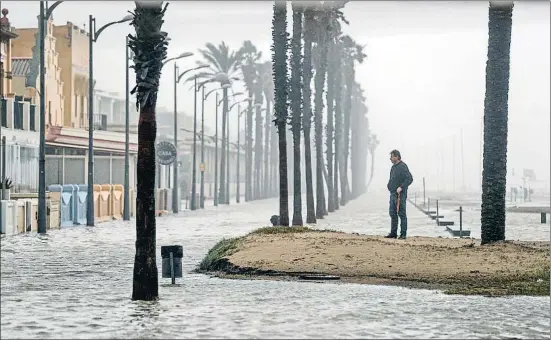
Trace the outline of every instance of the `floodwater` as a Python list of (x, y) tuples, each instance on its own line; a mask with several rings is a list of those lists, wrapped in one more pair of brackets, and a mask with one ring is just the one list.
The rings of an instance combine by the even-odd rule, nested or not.
[[(186, 211), (177, 216), (167, 216), (158, 219), (158, 265), (160, 269), (160, 245), (180, 244), (184, 247), (184, 277), (173, 286), (168, 279), (161, 279), (160, 300), (156, 302), (132, 302), (131, 297), (135, 232), (133, 222), (108, 222), (93, 228), (80, 227), (50, 232), (44, 236), (28, 234), (1, 238), (1, 338), (394, 338), (503, 338), (550, 339), (550, 297), (523, 297), (489, 298), (474, 296), (449, 296), (437, 291), (366, 285), (300, 282), (224, 280), (197, 274), (189, 274), (211, 246), (223, 237), (241, 235), (257, 227), (266, 225), (270, 216), (277, 211), (277, 200), (265, 200), (192, 212)], [(388, 233), (387, 198), (378, 196), (360, 198), (320, 222), (319, 226), (353, 232), (383, 234)], [(507, 234), (523, 240), (549, 240), (549, 225), (525, 224), (520, 217), (515, 220), (508, 217)], [(447, 236), (446, 232), (409, 205), (409, 235)]]

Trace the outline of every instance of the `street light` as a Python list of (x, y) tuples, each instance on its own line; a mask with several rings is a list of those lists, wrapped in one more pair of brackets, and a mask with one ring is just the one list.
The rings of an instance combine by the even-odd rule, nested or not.
[(93, 194), (94, 172), (94, 161), (93, 163), (94, 155), (93, 147), (94, 129), (93, 121), (94, 115), (94, 87), (93, 64), (93, 45), (97, 40), (102, 32), (108, 27), (133, 20), (133, 15), (127, 15), (120, 20), (108, 23), (96, 30), (96, 19), (91, 15), (89, 15), (89, 92), (88, 99), (89, 103), (88, 122), (89, 137), (88, 154), (88, 184), (87, 215), (87, 226), (94, 226), (94, 205)]
[(228, 82), (219, 88), (214, 89), (210, 91), (204, 96), (205, 102), (211, 93), (216, 92), (215, 101), (215, 157), (215, 161), (214, 188), (214, 206), (218, 206), (218, 106), (219, 108), (218, 94), (217, 90), (230, 88), (231, 86)]
[[(177, 150), (176, 154), (176, 158), (173, 164), (173, 178), (172, 201), (172, 205), (173, 213), (178, 213), (180, 206), (179, 194), (178, 173), (179, 172), (178, 165), (178, 140), (177, 99), (177, 85), (180, 81), (184, 74), (197, 68), (189, 69), (178, 75), (179, 69), (176, 63), (174, 63), (174, 144)], [(173, 58), (168, 59), (167, 61), (176, 60), (194, 55), (190, 52), (184, 52), (178, 56)]]
[[(192, 187), (191, 210), (196, 210), (196, 168), (195, 170), (196, 162), (195, 150), (196, 144), (196, 120), (197, 98), (196, 94), (197, 90), (196, 88), (197, 76), (195, 76), (194, 79), (194, 142), (192, 180)], [(209, 65), (200, 65), (196, 67), (188, 69), (178, 75), (178, 68), (175, 63), (174, 74), (174, 139), (175, 146), (178, 144), (177, 135), (178, 126), (177, 123), (177, 111), (176, 107), (177, 99), (177, 85), (186, 73), (207, 67)], [(173, 212), (177, 213), (179, 209), (178, 184), (178, 171), (177, 162), (174, 163), (174, 185), (176, 186), (175, 191), (173, 188)], [(181, 54), (178, 58), (188, 57), (193, 54), (189, 52)]]
[(46, 192), (45, 169), (45, 121), (46, 117), (45, 102), (45, 72), (45, 47), (44, 45), (46, 29), (45, 24), (50, 17), (54, 9), (64, 1), (57, 1), (50, 7), (46, 9), (44, 1), (40, 1), (39, 26), (39, 35), (40, 51), (39, 55), (40, 71), (40, 88), (39, 92), (40, 110), (39, 133), (39, 181), (38, 204), (38, 233), (46, 234)]
[[(237, 137), (237, 148), (236, 181), (236, 203), (240, 203), (240, 157), (241, 159), (240, 151), (241, 147), (240, 146), (240, 123), (242, 114), (248, 110), (246, 109), (240, 112), (240, 107), (238, 104), (238, 125), (237, 130), (238, 128)], [(242, 101), (243, 102), (251, 102), (254, 98), (250, 97)]]

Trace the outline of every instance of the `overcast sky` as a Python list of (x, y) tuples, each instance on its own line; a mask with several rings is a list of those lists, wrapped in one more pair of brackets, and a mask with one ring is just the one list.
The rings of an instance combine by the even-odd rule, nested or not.
[[(415, 178), (414, 184), (420, 185), (423, 176), (427, 177), (427, 187), (452, 189), (460, 187), (464, 175), (466, 185), (474, 188), (480, 180), (479, 166), (481, 126), (485, 89), (485, 68), (487, 48), (487, 2), (438, 1), (434, 2), (372, 2), (353, 1), (346, 5), (344, 12), (351, 24), (343, 29), (360, 43), (366, 44), (367, 60), (358, 68), (357, 79), (366, 90), (371, 128), (381, 140), (377, 155), (374, 186), (383, 186), (387, 180), (389, 167), (388, 152), (396, 147), (401, 151)], [(513, 20), (509, 116), (508, 168), (520, 172), (525, 168), (534, 168), (539, 179), (550, 181), (550, 5), (548, 1), (518, 1), (515, 6)], [(270, 57), (272, 1), (248, 2), (183, 1), (170, 3), (163, 28), (170, 36), (169, 57), (188, 51), (194, 52), (208, 41), (217, 44), (224, 41), (233, 48), (239, 48), (244, 40), (250, 40), (263, 51), (265, 60)], [(124, 93), (124, 37), (133, 29), (128, 24), (108, 28), (95, 45), (95, 75), (99, 89)], [(87, 26), (89, 13), (97, 16), (97, 26), (122, 18), (135, 5), (129, 1), (114, 1), (92, 2), (66, 1), (54, 11), (54, 20), (57, 25), (70, 21), (80, 26)], [(10, 10), (9, 18), (14, 27), (36, 27), (39, 4), (35, 1), (2, 1), (2, 7)], [(161, 80), (159, 105), (171, 109), (173, 104), (172, 68), (167, 68)], [(179, 107), (190, 113), (193, 109), (192, 94), (186, 85), (179, 88)], [(181, 69), (190, 68), (198, 57), (191, 57), (178, 62)], [(461, 130), (463, 137), (463, 162), (461, 162)], [(208, 123), (213, 123), (214, 117), (208, 116)]]

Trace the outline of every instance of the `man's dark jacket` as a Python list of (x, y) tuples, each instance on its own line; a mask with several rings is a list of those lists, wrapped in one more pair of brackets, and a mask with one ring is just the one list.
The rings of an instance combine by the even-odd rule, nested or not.
[(408, 186), (413, 182), (413, 178), (410, 172), (408, 166), (404, 162), (400, 161), (392, 166), (391, 168), (389, 181), (387, 187), (390, 192), (396, 192), (397, 188), (401, 187), (404, 192), (407, 191)]

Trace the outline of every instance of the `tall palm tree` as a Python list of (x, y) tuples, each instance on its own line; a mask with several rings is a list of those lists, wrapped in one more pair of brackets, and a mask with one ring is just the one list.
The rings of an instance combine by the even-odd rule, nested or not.
[(348, 24), (341, 10), (345, 5), (347, 1), (331, 2), (327, 10), (327, 14), (329, 17), (329, 25), (327, 42), (328, 46), (327, 79), (327, 90), (326, 94), (327, 114), (326, 144), (327, 166), (327, 179), (328, 197), (327, 201), (328, 211), (332, 212), (338, 208), (338, 200), (335, 200), (334, 187), (334, 177), (333, 173), (334, 151), (333, 144), (335, 140), (333, 134), (337, 132), (334, 128), (335, 116), (335, 106), (339, 91), (336, 83), (337, 73), (340, 69), (340, 54), (338, 50), (339, 40), (341, 33), (341, 21)]
[(316, 219), (322, 219), (326, 213), (324, 185), (323, 170), (324, 166), (323, 155), (323, 132), (322, 128), (323, 114), (323, 93), (325, 85), (327, 64), (328, 44), (329, 16), (327, 10), (316, 10), (316, 41), (319, 52), (319, 63), (315, 74), (314, 121), (316, 153)]
[(513, 1), (490, 1), (489, 8), (489, 16), (488, 49), (486, 71), (486, 90), (484, 108), (484, 142), (482, 186), (481, 227), (481, 244), (505, 240), (505, 220), (506, 170), (508, 127), (508, 101), (510, 66), (510, 51), (512, 24)]
[(156, 229), (155, 206), (155, 144), (157, 128), (156, 123), (156, 106), (159, 83), (163, 61), (167, 55), (167, 33), (161, 31), (167, 4), (163, 7), (161, 2), (136, 2), (132, 23), (136, 32), (135, 36), (129, 35), (129, 47), (134, 53), (133, 61), (136, 74), (136, 85), (131, 93), (137, 93), (137, 109), (139, 107), (138, 140), (137, 188), (136, 205), (136, 251), (134, 263), (132, 300), (156, 300), (158, 296), (158, 272), (156, 264)]
[(286, 1), (279, 0), (274, 2), (273, 8), (272, 35), (273, 42), (272, 47), (272, 61), (273, 69), (275, 102), (274, 106), (276, 126), (278, 130), (279, 146), (280, 204), (280, 225), (285, 226), (289, 226), (288, 193), (287, 164), (287, 155), (286, 128), (288, 115), (287, 112), (287, 98), (288, 94), (287, 73), (287, 42), (288, 38), (287, 27), (287, 18)]
[[(200, 55), (204, 58), (204, 62), (210, 66), (196, 75), (189, 78), (188, 80), (195, 77), (206, 82), (210, 82), (214, 81), (218, 82), (222, 85), (229, 83), (233, 80), (239, 79), (237, 75), (243, 59), (243, 50), (232, 51), (225, 42), (221, 42), (218, 47), (211, 43), (207, 43), (204, 49), (199, 50)], [(226, 153), (221, 151), (220, 166), (219, 191), (218, 202), (228, 204), (226, 189)], [(223, 91), (222, 130), (221, 150), (226, 150), (226, 130), (228, 107), (228, 88), (224, 88)]]
[[(350, 159), (351, 163), (352, 185), (351, 199), (355, 199), (365, 192), (367, 188), (365, 181), (367, 172), (367, 151), (372, 147), (376, 147), (376, 144), (372, 144), (377, 140), (371, 140), (371, 134), (369, 130), (368, 120), (366, 115), (368, 111), (365, 102), (365, 97), (362, 93), (361, 89), (357, 87), (359, 91), (357, 91), (358, 95), (354, 99), (354, 104), (352, 110), (352, 117), (354, 122), (351, 126), (351, 154)], [(374, 160), (374, 154), (372, 154), (372, 163)]]
[(329, 36), (328, 43), (327, 81), (326, 104), (327, 107), (326, 112), (327, 119), (326, 128), (326, 148), (327, 170), (327, 205), (328, 212), (333, 212), (336, 210), (334, 201), (333, 162), (333, 156), (334, 148), (333, 150), (334, 134), (334, 100), (336, 90), (335, 83), (335, 65), (334, 60), (336, 56), (335, 38)]
[(273, 104), (274, 96), (274, 89), (272, 73), (272, 67), (271, 60), (263, 63), (257, 64), (257, 73), (258, 79), (262, 87), (264, 96), (266, 100), (266, 105), (265, 122), (264, 126), (265, 130), (264, 135), (264, 155), (265, 159), (264, 164), (262, 185), (262, 189), (265, 198), (270, 197), (271, 193), (270, 190), (271, 176), (275, 176), (271, 171), (274, 157), (270, 154), (272, 135), (275, 127), (272, 123), (271, 105)]
[(347, 91), (343, 118), (344, 118), (343, 135), (343, 152), (342, 163), (340, 168), (341, 182), (341, 206), (347, 203), (349, 199), (350, 188), (348, 180), (348, 162), (350, 146), (350, 140), (351, 118), (353, 114), (352, 105), (355, 86), (360, 86), (355, 83), (355, 62), (362, 63), (366, 56), (363, 51), (363, 46), (357, 44), (353, 39), (346, 35), (343, 39), (344, 49), (345, 49), (344, 68), (345, 86)]
[(302, 70), (302, 36), (303, 14), (303, 6), (294, 1), (292, 4), (293, 16), (293, 33), (291, 45), (291, 83), (290, 89), (291, 123), (293, 146), (293, 214), (292, 225), (297, 226), (303, 225), (302, 215), (301, 178), (301, 169), (300, 165), (301, 149), (301, 141), (302, 97), (302, 78), (301, 74)]
[[(263, 120), (262, 113), (262, 107), (264, 99), (262, 84), (258, 76), (258, 68), (257, 70), (254, 85), (254, 106), (256, 111), (255, 120), (254, 156), (254, 174), (253, 178), (254, 182), (253, 191), (253, 195), (254, 199), (259, 199), (263, 198), (263, 195), (261, 183), (261, 173), (263, 158), (263, 137), (262, 124)], [(258, 64), (254, 65), (257, 69)]]
[(371, 156), (370, 169), (370, 174), (368, 182), (366, 186), (366, 190), (369, 187), (372, 181), (374, 173), (375, 152), (376, 149), (379, 144), (379, 140), (375, 134), (370, 134), (369, 137), (369, 141), (367, 144), (368, 152), (369, 152)]
[(342, 88), (342, 68), (341, 66), (343, 58), (343, 50), (342, 37), (336, 40), (334, 56), (332, 62), (335, 69), (335, 82), (334, 86), (335, 92), (335, 105), (334, 109), (335, 113), (334, 124), (335, 124), (334, 137), (334, 155), (333, 174), (333, 179), (328, 179), (333, 181), (333, 203), (335, 208), (338, 209), (340, 205), (339, 202), (339, 165), (341, 161), (342, 153), (342, 100), (345, 93)]
[[(241, 52), (243, 55), (243, 63), (241, 67), (244, 82), (247, 89), (249, 98), (254, 98), (255, 82), (257, 78), (257, 70), (256, 65), (260, 59), (262, 54), (257, 49), (251, 41), (246, 40), (241, 48)], [(246, 124), (247, 128), (245, 141), (246, 147), (245, 178), (246, 178), (245, 191), (245, 200), (249, 202), (252, 198), (252, 168), (253, 150), (252, 146), (253, 140), (253, 102), (249, 100), (246, 118)]]
[(304, 141), (305, 174), (306, 190), (306, 206), (307, 210), (306, 219), (306, 223), (311, 224), (316, 223), (316, 219), (313, 186), (312, 161), (311, 146), (311, 132), (312, 116), (311, 95), (312, 65), (312, 46), (314, 41), (315, 17), (315, 12), (313, 7), (307, 6), (304, 12), (304, 48), (303, 71), (303, 119), (302, 123), (303, 127)]

